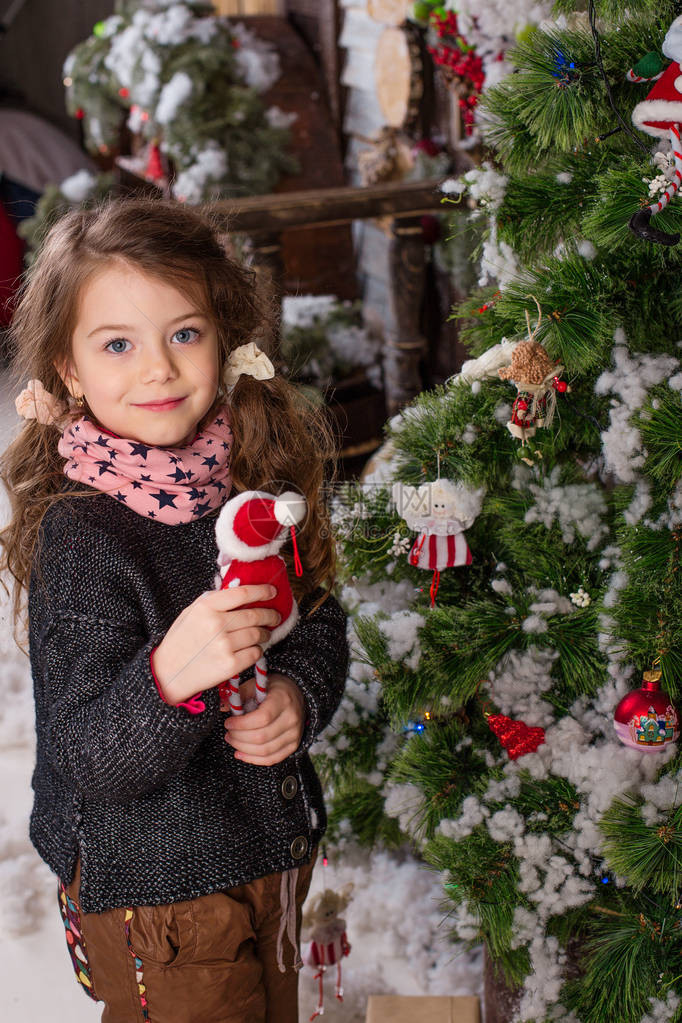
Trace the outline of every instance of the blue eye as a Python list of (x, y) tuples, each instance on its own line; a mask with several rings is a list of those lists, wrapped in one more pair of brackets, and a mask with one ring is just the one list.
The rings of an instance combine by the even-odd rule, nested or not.
[(200, 333), (198, 329), (190, 327), (184, 327), (175, 332), (173, 336), (175, 340), (176, 338), (182, 345), (190, 343), (196, 340)]
[(130, 343), (124, 338), (115, 338), (108, 342), (105, 346), (105, 350), (111, 351), (115, 354), (121, 354), (128, 349), (122, 348), (116, 348), (110, 347), (116, 345), (126, 345)]

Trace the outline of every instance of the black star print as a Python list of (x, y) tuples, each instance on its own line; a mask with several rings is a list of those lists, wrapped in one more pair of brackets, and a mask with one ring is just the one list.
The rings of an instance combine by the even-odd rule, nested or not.
[(94, 463), (100, 467), (99, 474), (100, 476), (107, 472), (109, 472), (114, 475), (117, 475), (116, 471), (112, 467), (112, 463), (102, 460), (101, 461), (97, 461)]
[(74, 450), (82, 450), (84, 454), (87, 454), (88, 446), (88, 442), (84, 442), (83, 444), (78, 445), (74, 445)]
[(217, 481), (213, 481), (212, 485), (216, 487), (218, 491), (219, 492), (226, 489), (225, 485), (220, 481), (216, 480)]
[(206, 502), (208, 503), (202, 504), (197, 504), (193, 511), (193, 515), (200, 517), (207, 513), (210, 509), (210, 503)]
[(210, 469), (214, 467), (218, 464), (218, 460), (215, 456), (211, 456), (204, 459), (202, 464), (206, 465)]
[(216, 418), (216, 424), (217, 426), (221, 426), (224, 424), (224, 420), (222, 418), (218, 418), (217, 420)]
[(186, 475), (177, 465), (174, 473), (167, 474), (167, 478), (172, 478), (177, 483), (185, 479)]
[(151, 482), (151, 477), (152, 476), (148, 475), (141, 474), (141, 478), (142, 480), (147, 482)]
[(207, 446), (214, 444), (212, 439), (208, 439), (207, 442)]
[(132, 485), (134, 489), (141, 489), (142, 486), (140, 482), (136, 480), (132, 480)]
[(77, 432), (81, 431), (80, 430), (80, 427), (77, 425), (74, 426), (74, 431)]
[(156, 517), (156, 513), (153, 511), (151, 510), (148, 512), (148, 516), (152, 518), (154, 518)]
[(126, 502), (127, 499), (126, 496), (119, 491), (115, 496), (118, 500), (122, 502)]
[(102, 437), (102, 435), (99, 435), (97, 441), (93, 442), (96, 444), (104, 447), (108, 447), (109, 445), (107, 439)]
[(130, 455), (138, 455), (146, 460), (147, 455), (150, 447), (138, 442), (128, 442), (131, 448)]
[(150, 496), (156, 499), (159, 503), (159, 508), (169, 506), (175, 509), (176, 505), (174, 503), (176, 496), (169, 493), (161, 489), (160, 489), (158, 493), (151, 493)]
[(95, 478), (93, 477), (88, 477), (88, 481), (90, 482), (94, 482), (95, 480)]
[(230, 445), (226, 442), (222, 442), (222, 446), (224, 450), (229, 450)]
[(169, 459), (171, 463), (176, 465), (179, 463), (180, 459), (179, 457), (173, 456), (169, 456)]
[(189, 492), (189, 496), (192, 501), (196, 501), (207, 496), (205, 489), (200, 491), (198, 489), (193, 487)]

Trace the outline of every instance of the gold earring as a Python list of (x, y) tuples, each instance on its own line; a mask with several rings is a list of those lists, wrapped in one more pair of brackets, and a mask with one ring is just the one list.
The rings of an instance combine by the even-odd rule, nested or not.
[(74, 398), (74, 403), (77, 408), (82, 410), (85, 406), (86, 401), (84, 393)]

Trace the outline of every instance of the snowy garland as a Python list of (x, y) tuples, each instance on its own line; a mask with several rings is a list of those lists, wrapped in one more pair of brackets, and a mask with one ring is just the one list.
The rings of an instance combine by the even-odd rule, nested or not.
[(274, 85), (281, 72), (275, 47), (258, 38), (243, 25), (212, 14), (210, 4), (153, 0), (135, 3), (118, 0), (114, 14), (95, 25), (93, 35), (70, 52), (63, 69), (68, 113), (82, 119), (86, 146), (92, 152), (106, 154), (117, 149), (123, 120), (135, 137), (158, 144), (177, 172), (171, 191), (179, 200), (196, 203), (214, 198), (271, 191), (282, 173), (294, 171), (295, 163), (287, 153), (289, 117), (276, 107), (268, 111), (259, 97)]

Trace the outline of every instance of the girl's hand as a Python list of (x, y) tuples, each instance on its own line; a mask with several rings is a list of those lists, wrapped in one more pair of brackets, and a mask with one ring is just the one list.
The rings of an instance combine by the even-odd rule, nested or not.
[(154, 671), (166, 703), (176, 705), (209, 688), (215, 687), (225, 680), (253, 666), (262, 654), (262, 646), (270, 637), (270, 631), (282, 618), (275, 609), (264, 607), (242, 607), (242, 605), (273, 598), (277, 589), (269, 584), (258, 584), (205, 592), (189, 605), (175, 620), (153, 654)]
[[(303, 734), (305, 718), (305, 705), (303, 695), (296, 683), (287, 677), (276, 673), (268, 674), (268, 692), (262, 704), (256, 709), (241, 716), (228, 716), (225, 722), (226, 734), (225, 739), (236, 751), (235, 756), (246, 763), (269, 766), (282, 762), (298, 748)], [(255, 694), (255, 681), (250, 679), (239, 688), (244, 700)]]

